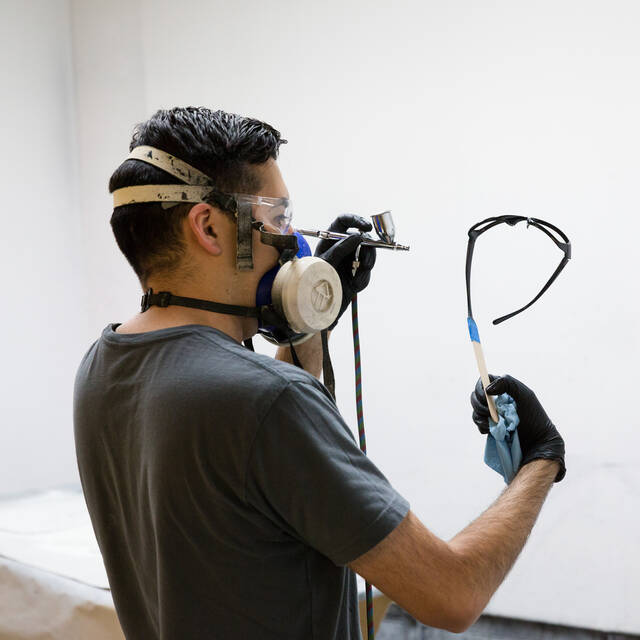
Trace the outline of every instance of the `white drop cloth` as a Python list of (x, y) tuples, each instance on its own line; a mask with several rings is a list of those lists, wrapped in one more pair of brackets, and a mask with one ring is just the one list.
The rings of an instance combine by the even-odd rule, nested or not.
[(5, 640), (88, 640), (124, 640), (116, 617), (103, 563), (93, 532), (82, 494), (78, 491), (50, 491), (18, 498), (0, 501), (0, 639)]

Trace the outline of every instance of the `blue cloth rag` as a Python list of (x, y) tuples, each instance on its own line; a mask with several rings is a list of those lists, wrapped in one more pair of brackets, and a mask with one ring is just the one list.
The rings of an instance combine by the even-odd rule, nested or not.
[(499, 420), (497, 424), (489, 417), (489, 428), (490, 432), (487, 437), (484, 460), (487, 465), (501, 475), (507, 484), (513, 480), (520, 466), (522, 459), (522, 454), (518, 436), (517, 427), (519, 423), (519, 417), (517, 413), (515, 400), (505, 393), (494, 398)]

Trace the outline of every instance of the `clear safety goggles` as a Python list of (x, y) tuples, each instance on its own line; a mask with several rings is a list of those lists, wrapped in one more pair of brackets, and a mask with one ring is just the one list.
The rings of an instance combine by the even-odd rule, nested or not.
[(293, 213), (292, 204), (288, 198), (277, 198), (258, 195), (235, 193), (231, 195), (237, 200), (238, 207), (250, 207), (252, 212), (252, 218), (263, 223), (267, 232), (282, 234), (287, 234), (291, 232), (291, 225)]

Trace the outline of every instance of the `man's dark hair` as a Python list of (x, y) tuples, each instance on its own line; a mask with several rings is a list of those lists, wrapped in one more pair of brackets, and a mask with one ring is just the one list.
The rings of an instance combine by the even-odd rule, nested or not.
[[(208, 175), (219, 190), (229, 193), (258, 193), (262, 185), (258, 173), (252, 165), (262, 164), (271, 158), (276, 159), (280, 145), (286, 142), (273, 127), (259, 120), (225, 112), (221, 110), (215, 111), (201, 107), (187, 107), (158, 111), (148, 120), (135, 126), (129, 150), (142, 145), (152, 146), (177, 157)], [(165, 210), (160, 203), (140, 203), (116, 207), (111, 218), (111, 226), (119, 247), (135, 271), (144, 288), (151, 273), (169, 273), (179, 265), (185, 250), (182, 233), (182, 222), (193, 204), (182, 204)], [(131, 186), (151, 184), (177, 184), (182, 182), (165, 171), (144, 162), (132, 159), (124, 161), (115, 171), (109, 182), (109, 191)]]

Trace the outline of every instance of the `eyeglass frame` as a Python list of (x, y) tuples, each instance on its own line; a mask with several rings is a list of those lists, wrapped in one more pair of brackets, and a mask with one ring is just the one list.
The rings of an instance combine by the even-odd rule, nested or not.
[[(492, 322), (495, 326), (517, 315), (531, 306), (542, 296), (555, 280), (571, 258), (571, 242), (564, 232), (554, 225), (541, 219), (514, 215), (502, 215), (504, 216), (491, 217), (477, 223), (470, 228), (468, 232), (469, 239), (467, 249), (465, 270), (468, 317), (473, 319), (471, 303), (471, 270), (473, 253), (476, 240), (481, 234), (498, 225), (504, 223), (514, 226), (521, 221), (527, 221), (527, 228), (532, 225), (544, 233), (563, 251), (564, 255), (556, 269), (537, 295), (528, 303), (519, 309), (496, 319)], [(561, 240), (553, 236), (550, 230), (559, 235)]]

